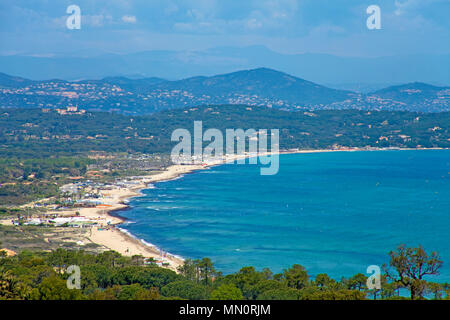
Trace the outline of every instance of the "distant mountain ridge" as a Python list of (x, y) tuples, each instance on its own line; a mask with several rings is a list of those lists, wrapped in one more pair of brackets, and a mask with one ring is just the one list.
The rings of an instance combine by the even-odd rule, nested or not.
[(264, 67), (282, 71), (298, 77), (322, 84), (329, 84), (336, 88), (352, 89), (353, 87), (341, 87), (345, 83), (380, 84), (390, 85), (420, 81), (437, 85), (450, 85), (450, 73), (448, 69), (450, 62), (450, 54), (430, 54), (375, 57), (348, 57), (317, 53), (309, 53), (287, 54), (276, 52), (264, 46), (256, 45), (243, 47), (219, 47), (202, 50), (157, 50), (123, 54), (99, 53), (79, 54), (75, 53), (43, 56), (32, 56), (20, 55), (0, 56), (0, 71), (31, 79), (48, 79), (59, 78), (72, 80), (89, 79), (100, 79), (110, 76), (121, 76), (160, 77), (173, 80), (202, 75), (209, 76), (228, 73), (240, 70)]
[(450, 87), (439, 87), (424, 83), (418, 82), (401, 85), (388, 87), (371, 93), (373, 95), (381, 97), (386, 99), (390, 99), (403, 102), (409, 104), (425, 103), (431, 99), (448, 99), (450, 95)]
[(253, 106), (264, 106), (287, 111), (328, 109), (333, 110), (347, 109), (437, 112), (450, 110), (450, 87), (439, 87), (418, 82), (389, 87), (366, 94), (343, 90), (333, 89), (268, 68), (259, 68), (208, 77), (202, 76), (173, 81), (156, 78), (130, 79), (125, 77), (108, 77), (101, 80), (68, 81), (58, 80), (35, 81), (0, 73), (0, 107), (61, 108), (74, 105), (86, 110), (119, 112), (126, 114), (147, 114), (165, 110), (206, 105), (238, 104)]
[(137, 79), (130, 79), (126, 77), (107, 77), (100, 80), (77, 81), (80, 83), (85, 83), (100, 84), (104, 83), (112, 85), (116, 85), (125, 88), (129, 90), (134, 90), (139, 92), (144, 91), (149, 87), (161, 83), (168, 81), (161, 78), (154, 77)]
[(162, 90), (186, 90), (196, 95), (206, 95), (220, 99), (227, 99), (231, 102), (236, 99), (257, 95), (266, 99), (271, 99), (275, 101), (283, 101), (294, 104), (313, 105), (330, 103), (347, 99), (351, 96), (351, 91), (338, 90), (325, 87), (290, 75), (285, 73), (266, 68), (258, 68), (256, 69), (239, 71), (231, 73), (209, 77), (194, 77), (177, 81), (168, 81), (157, 84), (155, 88)]
[(0, 72), (0, 87), (19, 87), (29, 85), (34, 81), (27, 79), (21, 77), (13, 76), (3, 73)]

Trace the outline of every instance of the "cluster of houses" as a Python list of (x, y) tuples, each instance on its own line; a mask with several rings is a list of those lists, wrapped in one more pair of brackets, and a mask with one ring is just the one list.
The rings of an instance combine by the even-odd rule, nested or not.
[[(86, 111), (84, 110), (78, 110), (78, 107), (74, 106), (69, 106), (64, 109), (60, 109), (60, 108), (55, 109), (54, 110), (61, 115), (74, 115), (76, 114), (81, 115), (86, 113)], [(41, 110), (43, 113), (47, 113), (52, 111), (53, 109), (49, 108), (42, 108)]]
[(139, 184), (140, 184), (138, 177), (132, 177), (129, 179), (120, 179), (113, 183), (104, 183), (88, 180), (67, 184), (60, 187), (60, 196), (56, 198), (46, 199), (33, 203), (33, 208), (44, 208), (50, 210), (66, 210), (70, 208), (93, 208), (105, 205), (105, 200), (108, 196), (107, 191), (122, 188), (132, 188)]
[(60, 187), (60, 191), (64, 197), (63, 203), (68, 204), (74, 207), (94, 207), (103, 203), (102, 199), (103, 197), (99, 190), (107, 188), (104, 184), (87, 180), (88, 181), (74, 183), (65, 185)]
[[(132, 176), (130, 180), (126, 179), (121, 179), (111, 184), (104, 183), (88, 180), (64, 185), (60, 187), (61, 197), (57, 199), (34, 202), (33, 206), (36, 208), (42, 208), (59, 211), (71, 208), (107, 208), (112, 206), (107, 204), (108, 194), (102, 192), (119, 188), (129, 188), (139, 184)], [(19, 216), (11, 222), (15, 225), (55, 226), (58, 227), (88, 227), (92, 226), (97, 227), (109, 225), (111, 221), (105, 221), (104, 217), (92, 218), (83, 217), (77, 212), (70, 216), (61, 216), (60, 214), (40, 215), (31, 215)]]
[(72, 227), (78, 227), (80, 228), (94, 226), (98, 226), (100, 225), (99, 221), (94, 220), (83, 217), (32, 217), (30, 218), (20, 218), (11, 222), (15, 225), (32, 225), (39, 226), (43, 225), (48, 226), (65, 227), (63, 226)]

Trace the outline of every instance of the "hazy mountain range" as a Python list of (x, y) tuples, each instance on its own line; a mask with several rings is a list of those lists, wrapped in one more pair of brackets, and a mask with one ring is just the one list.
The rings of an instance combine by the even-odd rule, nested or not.
[(306, 53), (302, 54), (284, 54), (273, 51), (263, 46), (239, 47), (222, 47), (199, 51), (149, 51), (123, 55), (115, 54), (107, 54), (78, 56), (74, 55), (25, 56), (21, 55), (0, 56), (0, 70), (6, 73), (39, 80), (57, 78), (73, 80), (88, 79), (100, 79), (111, 76), (124, 76), (132, 78), (160, 77), (173, 80), (202, 75), (207, 76), (263, 67), (279, 70), (298, 77), (339, 89), (368, 92), (390, 85), (412, 82), (425, 82), (437, 85), (450, 85), (450, 55), (422, 55), (392, 56), (372, 58), (354, 57), (342, 57), (325, 54)]
[(118, 112), (128, 114), (146, 114), (164, 110), (205, 105), (236, 104), (254, 106), (264, 106), (288, 111), (329, 109), (334, 110), (346, 109), (412, 111), (431, 112), (450, 111), (450, 87), (440, 87), (418, 82), (389, 87), (365, 94), (344, 90), (333, 89), (268, 68), (260, 68), (207, 77), (202, 76), (173, 81), (156, 78), (130, 79), (123, 77), (110, 77), (99, 80), (84, 80), (80, 81), (54, 80), (36, 81), (0, 73), (0, 107), (57, 108), (64, 108), (68, 106), (77, 106), (81, 109)]

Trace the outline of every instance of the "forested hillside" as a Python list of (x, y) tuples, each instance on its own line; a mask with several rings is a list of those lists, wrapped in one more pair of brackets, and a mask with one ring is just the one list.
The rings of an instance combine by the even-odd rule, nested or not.
[(169, 152), (175, 144), (170, 141), (172, 132), (177, 128), (184, 128), (193, 131), (193, 121), (202, 120), (204, 129), (215, 128), (222, 130), (242, 128), (267, 129), (280, 129), (280, 148), (321, 149), (343, 146), (348, 147), (396, 147), (400, 148), (433, 147), (450, 148), (450, 135), (449, 131), (450, 113), (431, 113), (427, 114), (403, 112), (344, 110), (340, 111), (288, 112), (268, 108), (237, 105), (223, 105), (221, 106), (206, 106), (161, 112), (153, 115), (130, 117), (117, 114), (89, 112), (82, 114), (60, 114), (54, 111), (44, 112), (39, 109), (2, 109), (0, 115), (0, 157), (38, 157), (87, 153), (91, 151), (152, 153), (157, 152)]

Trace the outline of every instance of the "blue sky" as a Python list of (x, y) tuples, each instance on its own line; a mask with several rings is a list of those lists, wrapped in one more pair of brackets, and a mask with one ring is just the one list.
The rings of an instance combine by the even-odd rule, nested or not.
[[(220, 46), (237, 46), (264, 45), (275, 51), (285, 53), (325, 53), (346, 56), (377, 56), (426, 53), (450, 53), (450, 0), (259, 0), (73, 0), (0, 0), (0, 55), (21, 54), (43, 56), (55, 54), (74, 54), (125, 53), (149, 50), (199, 50)], [(67, 17), (66, 8), (73, 3), (81, 8), (82, 18), (81, 30), (68, 30), (65, 24)], [(382, 30), (368, 30), (366, 26), (366, 8), (373, 4), (380, 6)]]

